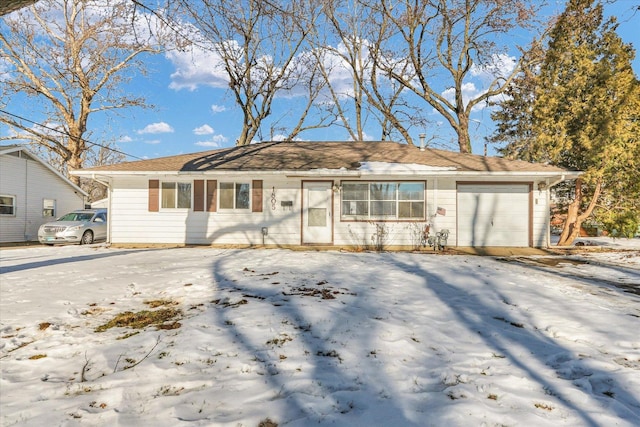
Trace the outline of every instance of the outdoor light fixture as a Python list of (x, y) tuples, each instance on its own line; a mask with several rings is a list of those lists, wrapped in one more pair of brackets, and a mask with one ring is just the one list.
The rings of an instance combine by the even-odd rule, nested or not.
[(332, 188), (333, 192), (336, 193), (340, 192), (342, 189), (342, 185), (338, 186), (339, 185), (334, 184)]
[(538, 190), (541, 191), (545, 190), (547, 187), (547, 186), (546, 182), (542, 181), (541, 180), (538, 184)]

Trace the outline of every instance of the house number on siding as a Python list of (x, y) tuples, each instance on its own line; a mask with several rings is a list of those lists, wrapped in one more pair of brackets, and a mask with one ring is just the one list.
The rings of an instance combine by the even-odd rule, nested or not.
[(271, 200), (272, 210), (276, 210), (276, 198), (275, 187), (273, 187), (273, 188), (270, 200)]

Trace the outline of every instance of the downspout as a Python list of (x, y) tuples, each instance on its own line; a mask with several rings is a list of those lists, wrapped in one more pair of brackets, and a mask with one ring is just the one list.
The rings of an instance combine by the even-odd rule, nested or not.
[(111, 194), (112, 188), (109, 181), (103, 181), (97, 178), (95, 174), (92, 174), (91, 179), (107, 187), (107, 207), (108, 205), (107, 212), (107, 237), (106, 242), (110, 244), (111, 242), (111, 203)]
[[(551, 200), (550, 196), (551, 192), (551, 188), (562, 182), (566, 179), (565, 174), (562, 174), (559, 178), (552, 182), (549, 182), (549, 178), (545, 179), (546, 189), (546, 205), (550, 210)], [(550, 216), (547, 228), (546, 237), (546, 247), (549, 248), (551, 247), (551, 241)]]

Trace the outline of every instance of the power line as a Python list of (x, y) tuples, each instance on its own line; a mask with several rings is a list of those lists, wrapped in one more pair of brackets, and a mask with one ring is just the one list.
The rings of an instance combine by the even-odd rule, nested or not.
[[(68, 132), (58, 129), (50, 127), (46, 125), (26, 118), (9, 112), (0, 108), (0, 113), (10, 116), (19, 120), (27, 122), (38, 126), (51, 131), (56, 132), (68, 137), (72, 137)], [(90, 145), (95, 146), (129, 157), (139, 160), (144, 160), (144, 159), (104, 145), (99, 143), (93, 142), (84, 138), (81, 138), (82, 141)]]

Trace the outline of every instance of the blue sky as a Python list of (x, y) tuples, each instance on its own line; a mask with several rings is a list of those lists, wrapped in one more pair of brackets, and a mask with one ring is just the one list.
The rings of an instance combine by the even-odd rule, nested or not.
[[(147, 56), (145, 60), (150, 71), (147, 77), (134, 77), (127, 89), (133, 93), (145, 97), (149, 103), (155, 105), (156, 109), (127, 109), (109, 117), (94, 116), (88, 125), (95, 131), (88, 139), (100, 143), (104, 138), (117, 141), (117, 146), (121, 151), (138, 158), (152, 158), (233, 146), (241, 128), (242, 112), (236, 105), (232, 95), (224, 89), (224, 83), (212, 73), (202, 72), (207, 67), (202, 65), (195, 70), (186, 60), (170, 55)], [(640, 23), (640, 11), (632, 16), (632, 9), (639, 4), (639, 0), (619, 0), (606, 7), (605, 13), (617, 16), (620, 23), (618, 33), (625, 42), (633, 44), (637, 51), (640, 47), (640, 32), (636, 29)], [(412, 128), (411, 134), (417, 144), (419, 134), (424, 132), (442, 147), (456, 148), (454, 134), (447, 123), (430, 107), (425, 104), (423, 113), (431, 119), (434, 124), (427, 129)], [(473, 153), (482, 154), (484, 150), (484, 137), (491, 133), (492, 127), (488, 108), (481, 108), (473, 113), (470, 131), (473, 143)], [(349, 137), (343, 128), (336, 126), (328, 129), (321, 129), (303, 134), (302, 138), (308, 140), (345, 140)], [(288, 109), (296, 107), (296, 98), (277, 101), (271, 120), (286, 120)], [(6, 109), (11, 112), (29, 118), (35, 117), (25, 103), (9, 103)], [(478, 77), (470, 86), (470, 92), (482, 90), (482, 78)], [(373, 139), (380, 139), (375, 127), (365, 128), (365, 132)], [(549, 11), (561, 12), (563, 2), (559, 1)], [(640, 59), (636, 58), (634, 65), (636, 75), (640, 75)], [(494, 153), (493, 147), (489, 147), (489, 155)], [(517, 40), (522, 44), (526, 44), (526, 40)], [(8, 130), (0, 130), (1, 135)], [(269, 139), (269, 135), (264, 135), (264, 139)]]

